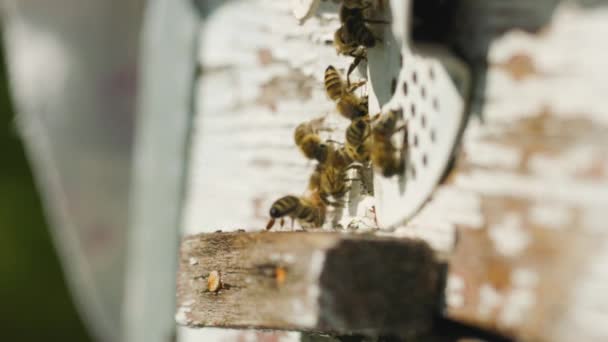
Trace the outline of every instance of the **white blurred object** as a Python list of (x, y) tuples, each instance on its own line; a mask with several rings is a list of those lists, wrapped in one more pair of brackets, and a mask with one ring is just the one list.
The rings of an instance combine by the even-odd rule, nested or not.
[(120, 1), (114, 0), (95, 1), (63, 0), (6, 0), (2, 2), (4, 18), (4, 39), (10, 83), (18, 116), (17, 120), (40, 191), (56, 244), (77, 306), (95, 337), (100, 340), (118, 340), (123, 289), (129, 187), (139, 33), (143, 0)]

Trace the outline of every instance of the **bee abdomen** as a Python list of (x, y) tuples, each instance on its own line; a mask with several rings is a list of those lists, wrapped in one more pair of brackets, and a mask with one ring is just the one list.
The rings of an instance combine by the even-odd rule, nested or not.
[(321, 141), (320, 137), (316, 134), (309, 134), (300, 139), (299, 145), (298, 145), (300, 149), (307, 159), (315, 159), (319, 151), (319, 146), (321, 145)]
[(343, 91), (343, 83), (340, 75), (337, 71), (333, 66), (329, 66), (325, 72), (324, 83), (326, 91), (328, 95), (331, 99), (335, 101), (342, 97)]
[(314, 132), (313, 130), (308, 123), (303, 123), (299, 125), (295, 128), (294, 135), (294, 141), (296, 145), (300, 145), (305, 136), (309, 134), (313, 134)]
[(295, 196), (291, 195), (287, 195), (275, 201), (272, 205), (270, 209), (270, 217), (277, 218), (282, 217), (288, 215), (298, 208), (300, 204), (300, 200)]
[(347, 143), (353, 146), (357, 146), (363, 144), (365, 139), (369, 134), (369, 125), (363, 119), (359, 118), (359, 119), (355, 120), (351, 123), (347, 129), (345, 138)]
[(340, 113), (345, 117), (352, 120), (366, 115), (368, 112), (367, 107), (362, 104), (359, 99), (358, 99), (351, 93), (350, 96), (346, 96), (340, 99), (340, 100), (337, 104), (337, 108)]
[(315, 210), (316, 209), (311, 206), (305, 205), (303, 205), (299, 211), (297, 217), (299, 219), (306, 222), (313, 222), (315, 218)]

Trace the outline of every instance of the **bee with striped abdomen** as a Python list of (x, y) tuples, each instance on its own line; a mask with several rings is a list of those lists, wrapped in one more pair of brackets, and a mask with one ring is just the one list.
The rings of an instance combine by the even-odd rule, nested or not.
[(313, 194), (309, 197), (300, 197), (289, 195), (280, 198), (273, 203), (269, 211), (270, 216), (271, 218), (266, 227), (267, 230), (272, 228), (277, 218), (281, 218), (281, 226), (283, 226), (285, 216), (292, 218), (292, 226), (295, 219), (302, 225), (308, 225), (318, 227), (322, 225), (325, 219), (325, 206), (323, 202), (317, 199), (317, 196)]
[[(353, 161), (346, 152), (345, 146), (334, 150), (329, 154), (326, 163), (322, 165), (320, 176), (320, 193), (321, 197), (326, 203), (334, 205), (339, 205), (341, 200), (349, 190), (347, 172), (348, 169), (352, 167)], [(334, 202), (330, 202), (329, 197), (333, 198)]]
[(372, 5), (365, 1), (359, 0), (343, 1), (339, 11), (341, 26), (334, 34), (334, 45), (338, 54), (350, 56), (354, 58), (354, 60), (349, 67), (347, 74), (347, 84), (350, 84), (350, 75), (355, 68), (359, 65), (361, 61), (367, 59), (367, 49), (374, 47), (379, 38), (375, 37), (367, 25), (367, 23), (373, 23), (386, 24), (386, 21), (369, 19), (365, 17), (364, 12)]
[(303, 123), (297, 126), (294, 132), (294, 141), (304, 156), (308, 159), (315, 159), (321, 163), (324, 162), (327, 157), (328, 151), (328, 147), (327, 143), (323, 142), (317, 132), (317, 122), (313, 121)]
[(343, 116), (351, 120), (364, 116), (368, 114), (368, 104), (367, 97), (360, 97), (355, 94), (354, 91), (365, 83), (365, 81), (358, 82), (349, 86), (344, 82), (339, 72), (331, 65), (326, 68), (324, 78), (324, 84), (326, 93), (331, 100), (335, 101), (338, 112)]
[[(405, 160), (402, 152), (395, 145), (392, 140), (393, 135), (400, 130), (404, 130), (407, 136), (407, 125), (396, 127), (401, 115), (395, 111), (391, 111), (379, 117), (372, 127), (372, 137), (371, 160), (376, 170), (386, 177), (390, 177), (403, 173), (405, 169)], [(406, 137), (403, 141), (408, 141)]]
[(372, 140), (371, 137), (371, 129), (368, 117), (361, 117), (352, 121), (348, 127), (345, 136), (345, 151), (352, 161), (362, 163), (367, 163), (370, 157)]

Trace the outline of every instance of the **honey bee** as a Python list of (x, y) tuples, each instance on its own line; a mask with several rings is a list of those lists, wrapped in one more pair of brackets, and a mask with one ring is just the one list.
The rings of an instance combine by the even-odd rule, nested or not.
[(364, 116), (368, 114), (368, 104), (367, 97), (360, 97), (355, 94), (354, 91), (365, 83), (365, 81), (358, 82), (349, 86), (343, 80), (339, 72), (331, 65), (326, 68), (324, 78), (324, 84), (326, 92), (329, 98), (337, 103), (337, 109), (340, 114), (349, 119), (353, 119)]
[[(372, 136), (371, 161), (375, 168), (385, 177), (390, 177), (403, 173), (405, 169), (405, 160), (402, 153), (397, 148), (392, 141), (392, 137), (398, 130), (406, 129), (405, 125), (398, 128), (397, 123), (399, 119), (399, 114), (393, 110), (388, 113), (380, 117), (372, 127)], [(407, 138), (403, 140), (408, 141)]]
[(341, 148), (331, 150), (326, 163), (322, 165), (320, 175), (319, 181), (320, 197), (326, 204), (337, 205), (340, 203), (331, 202), (328, 198), (331, 196), (334, 200), (340, 201), (349, 190), (347, 175), (347, 171), (353, 163), (353, 161), (346, 152), (345, 147), (339, 147)]
[(325, 205), (319, 198), (319, 197), (314, 194), (308, 197), (300, 197), (289, 195), (280, 198), (273, 203), (269, 212), (271, 218), (266, 227), (267, 230), (272, 228), (277, 218), (281, 218), (281, 225), (283, 225), (283, 219), (286, 215), (292, 219), (292, 226), (295, 219), (303, 225), (309, 225), (317, 227), (321, 226), (325, 219)]
[(371, 129), (368, 117), (361, 117), (352, 121), (346, 131), (345, 138), (345, 151), (352, 161), (362, 163), (367, 163), (370, 157), (372, 140), (371, 137)]
[(323, 164), (317, 164), (317, 165), (311, 175), (310, 174), (307, 190), (310, 193), (314, 193), (320, 191), (320, 185), (321, 181), (320, 181), (323, 168)]
[(297, 126), (294, 133), (294, 141), (295, 143), (306, 158), (310, 159), (314, 159), (322, 163), (327, 158), (328, 148), (327, 144), (323, 142), (318, 134), (315, 125), (317, 123), (312, 121), (303, 123)]
[(376, 20), (365, 18), (364, 11), (372, 5), (362, 0), (353, 0), (351, 1), (343, 1), (339, 14), (341, 25), (339, 29), (334, 33), (334, 46), (338, 54), (350, 56), (354, 58), (354, 60), (349, 67), (347, 74), (347, 84), (350, 84), (350, 75), (355, 68), (359, 65), (361, 61), (367, 59), (367, 49), (374, 47), (379, 38), (375, 37), (367, 25), (367, 23), (380, 23), (385, 24), (388, 22), (381, 20)]

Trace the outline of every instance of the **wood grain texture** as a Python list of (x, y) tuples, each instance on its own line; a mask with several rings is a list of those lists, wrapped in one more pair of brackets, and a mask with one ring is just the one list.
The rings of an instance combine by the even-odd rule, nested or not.
[[(420, 240), (399, 240), (361, 235), (350, 235), (331, 233), (287, 233), (226, 233), (202, 234), (186, 238), (182, 245), (178, 283), (178, 317), (182, 324), (193, 326), (242, 327), (306, 330), (327, 332), (413, 335), (428, 331), (434, 313), (440, 304), (444, 267), (437, 260), (428, 244)], [(223, 286), (217, 293), (208, 287), (208, 277), (214, 270), (221, 274)], [(400, 295), (405, 291), (407, 296)]]

